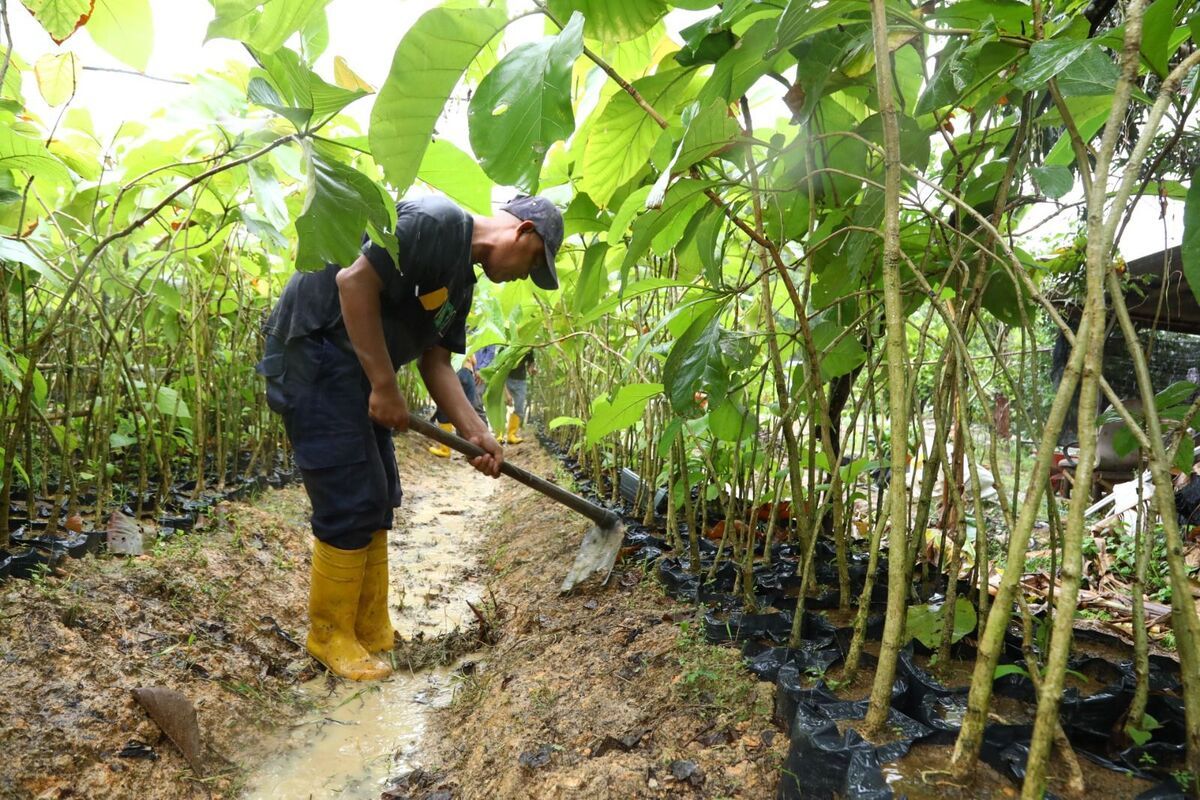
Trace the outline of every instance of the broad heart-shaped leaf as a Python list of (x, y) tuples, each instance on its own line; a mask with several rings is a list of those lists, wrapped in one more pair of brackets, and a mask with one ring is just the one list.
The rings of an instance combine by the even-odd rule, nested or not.
[(16, 170), (37, 178), (43, 178), (61, 184), (69, 184), (71, 180), (69, 172), (62, 162), (49, 152), (40, 140), (19, 135), (7, 126), (0, 126), (0, 170)]
[(666, 14), (668, 8), (665, 0), (549, 0), (548, 7), (559, 19), (566, 19), (578, 11), (584, 18), (585, 32), (589, 39), (615, 43), (627, 41), (641, 36)]
[(570, 136), (575, 127), (571, 103), (571, 75), (575, 61), (582, 52), (583, 17), (576, 12), (558, 35), (516, 47), (482, 80), (468, 107), (470, 142), (485, 171), (496, 182), (536, 193), (542, 163), (551, 145)]
[(757, 433), (758, 425), (757, 421), (734, 397), (730, 397), (721, 402), (717, 400), (709, 401), (720, 403), (711, 409), (708, 416), (708, 423), (710, 431), (720, 440), (730, 442), (742, 441)]
[(1116, 83), (1119, 77), (1119, 70), (1116, 64), (1106, 55), (1097, 48), (1089, 48), (1062, 70), (1057, 76), (1059, 87), (1064, 97), (1103, 95), (1110, 95), (1114, 92)]
[(252, 77), (248, 85), (248, 96), (251, 101), (269, 108), (292, 122), (299, 131), (318, 128), (352, 102), (366, 95), (363, 90), (349, 90), (326, 82), (305, 65), (297, 54), (287, 48), (280, 48), (270, 54), (251, 50), (266, 74)]
[(586, 424), (586, 438), (589, 445), (594, 444), (606, 435), (628, 427), (640, 420), (650, 399), (662, 392), (664, 386), (654, 383), (640, 383), (621, 386), (612, 398), (602, 396), (593, 400), (590, 417)]
[(1187, 193), (1185, 203), (1181, 249), (1182, 264), (1185, 277), (1195, 297), (1200, 301), (1200, 167), (1192, 176), (1191, 184)]
[(76, 92), (81, 71), (79, 61), (73, 52), (57, 54), (48, 53), (40, 57), (33, 67), (41, 95), (49, 106), (54, 107), (61, 105), (71, 98)]
[(418, 178), (476, 213), (487, 216), (491, 215), (492, 182), (473, 158), (446, 140), (435, 140), (430, 144), (421, 163)]
[(296, 221), (298, 240), (296, 267), (302, 270), (317, 270), (329, 263), (349, 265), (358, 255), (362, 235), (369, 225), (381, 230), (390, 228), (390, 218), (387, 200), (377, 185), (366, 176), (336, 159), (334, 146), (305, 139), (303, 143), (306, 166), (307, 192), (304, 209)]
[[(631, 97), (627, 92), (618, 92), (612, 96), (591, 125), (590, 133), (584, 146), (583, 165), (579, 186), (601, 208), (607, 207), (616, 190), (644, 169), (661, 129)], [(636, 81), (632, 85), (648, 104), (661, 114), (666, 115), (687, 99), (692, 73), (682, 69), (673, 69)]]
[(849, 373), (865, 362), (866, 354), (857, 338), (851, 334), (842, 336), (845, 328), (833, 320), (828, 319), (820, 322), (811, 329), (812, 336), (820, 357), (820, 372), (822, 380), (826, 382)]
[(1051, 78), (1055, 78), (1096, 45), (1094, 40), (1064, 39), (1054, 39), (1035, 42), (1030, 48), (1028, 55), (1019, 62), (1019, 69), (1013, 80), (1013, 84), (1024, 91), (1030, 91), (1042, 88)]
[[(940, 605), (914, 605), (908, 607), (905, 628), (906, 633), (919, 641), (928, 649), (935, 649), (939, 646), (943, 630), (944, 612)], [(955, 604), (953, 626), (951, 633), (951, 643), (956, 642), (975, 629), (977, 622), (977, 614), (973, 605), (966, 598), (958, 598)]]
[(86, 23), (93, 11), (94, 0), (22, 0), (22, 2), (56, 43), (60, 44), (79, 28)]
[(704, 413), (696, 393), (707, 395), (713, 403), (719, 402), (727, 393), (729, 377), (722, 358), (719, 315), (699, 317), (676, 342), (669, 355), (663, 369), (663, 378), (667, 395), (675, 412), (684, 418), (698, 418)]
[(381, 88), (371, 114), (369, 136), (372, 155), (382, 168), (389, 183), (402, 196), (417, 175), (425, 150), (431, 140), (435, 125), (450, 94), (466, 69), (484, 46), (508, 23), (504, 11), (492, 8), (457, 8), (437, 7), (422, 15), (406, 33), (395, 51), (388, 77)]
[(95, 8), (86, 26), (86, 32), (96, 44), (122, 62), (136, 70), (144, 71), (147, 67), (154, 43), (153, 19), (149, 0), (95, 0)]
[(1066, 166), (1049, 165), (1051, 166), (1035, 167), (1031, 169), (1031, 174), (1037, 186), (1043, 194), (1052, 199), (1058, 199), (1068, 194), (1074, 183), (1074, 176)]
[(264, 54), (270, 54), (282, 47), (291, 35), (304, 28), (314, 14), (322, 11), (330, 0), (210, 0), (216, 13), (216, 18), (209, 24), (205, 39), (224, 38), (239, 40)]

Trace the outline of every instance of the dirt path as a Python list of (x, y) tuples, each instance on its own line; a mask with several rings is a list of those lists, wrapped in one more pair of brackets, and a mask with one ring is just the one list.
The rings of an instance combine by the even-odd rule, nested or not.
[[(787, 739), (770, 721), (774, 686), (752, 680), (735, 649), (713, 647), (702, 641), (694, 609), (667, 598), (640, 566), (618, 565), (607, 589), (563, 599), (556, 594), (588, 522), (514, 483), (500, 485), (494, 500), (499, 523), (483, 543), (487, 572), (482, 576), (499, 598), (503, 619), (499, 645), (475, 656), (478, 667), (460, 682), (452, 706), (435, 714), (428, 736), (427, 767), (391, 794), (396, 798), (584, 798), (702, 797), (772, 798)], [(535, 443), (508, 449), (512, 461), (553, 479), (558, 467)]]
[[(397, 438), (406, 498), (392, 541), (394, 620), (411, 640), (394, 653), (398, 673), (388, 682), (367, 686), (327, 679), (303, 650), (310, 546), (306, 499), (299, 487), (268, 493), (253, 504), (223, 504), (196, 533), (174, 538), (140, 559), (101, 558), (72, 562), (62, 576), (0, 584), (0, 798), (377, 798), (387, 777), (400, 778), (384, 798), (772, 797), (786, 741), (770, 724), (771, 687), (751, 680), (736, 651), (704, 644), (693, 608), (673, 602), (639, 566), (618, 566), (608, 589), (561, 600), (556, 592), (588, 523), (513, 482), (484, 479), (462, 462), (433, 459), (413, 437)], [(167, 686), (192, 699), (208, 751), (208, 771), (199, 778), (130, 696), (138, 686)], [(499, 643), (456, 666), (453, 657), (479, 648), (474, 634), (438, 636), (458, 626), (477, 626), (470, 599), (499, 634)], [(508, 449), (513, 461), (558, 480), (556, 464), (534, 443)], [(449, 660), (449, 666), (407, 670)]]
[[(484, 592), (469, 566), (479, 546), (489, 494), (497, 485), (462, 462), (434, 459), (414, 437), (397, 437), (406, 499), (391, 540), (394, 622), (408, 637), (420, 640), (396, 651), (396, 678), (370, 687), (328, 679), (303, 649), (311, 543), (307, 500), (300, 486), (266, 493), (252, 504), (222, 504), (194, 532), (158, 544), (147, 556), (129, 560), (107, 557), (70, 561), (61, 575), (0, 584), (0, 798), (54, 798), (365, 797), (379, 797), (381, 779), (409, 766), (430, 705), (449, 702), (450, 667), (413, 674), (405, 664), (443, 660), (442, 646), (462, 651), (477, 646), (472, 637), (429, 640), (475, 619), (465, 600), (478, 601)], [(193, 702), (208, 753), (206, 774), (199, 778), (131, 696), (132, 688), (159, 685), (180, 691)]]
[[(378, 798), (388, 777), (421, 766), (421, 740), (430, 710), (450, 703), (456, 664), (412, 670), (405, 662), (406, 647), (394, 654), (395, 674), (386, 681), (367, 685), (317, 678), (298, 689), (315, 708), (268, 743), (262, 764), (249, 775), (244, 796), (248, 800), (304, 798)], [(475, 558), (488, 523), (490, 498), (497, 484), (471, 469), (464, 461), (434, 459), (411, 441), (398, 440), (406, 498), (389, 541), (392, 583), (391, 600), (393, 620), (403, 637), (436, 641), (437, 637), (471, 628), (476, 620), (469, 603), (479, 609), (484, 589), (476, 578)]]

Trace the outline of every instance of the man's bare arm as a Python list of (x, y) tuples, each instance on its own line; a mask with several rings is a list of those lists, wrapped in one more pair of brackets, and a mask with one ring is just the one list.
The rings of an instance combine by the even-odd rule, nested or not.
[(436, 346), (423, 353), (418, 362), (419, 370), (426, 387), (439, 408), (448, 416), (462, 437), (474, 443), (489, 454), (471, 460), (472, 466), (486, 474), (498, 477), (503, 458), (503, 450), (468, 401), (456, 373), (451, 365), (450, 352), (443, 347)]
[(404, 431), (408, 429), (408, 411), (407, 404), (396, 383), (394, 370), (387, 350), (381, 318), (380, 301), (382, 281), (366, 256), (359, 256), (351, 266), (338, 272), (336, 279), (344, 324), (354, 349), (371, 385), (369, 412), (371, 419), (383, 426)]

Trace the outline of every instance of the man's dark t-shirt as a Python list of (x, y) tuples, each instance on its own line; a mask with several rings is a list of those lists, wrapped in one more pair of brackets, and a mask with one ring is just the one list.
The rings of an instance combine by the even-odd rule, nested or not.
[[(393, 365), (397, 369), (438, 344), (455, 353), (466, 353), (466, 318), (469, 313), (475, 280), (470, 253), (473, 218), (450, 201), (437, 197), (424, 197), (398, 202), (396, 233), (400, 264), (394, 264), (387, 250), (365, 239), (362, 251), (382, 279), (381, 314), (385, 339)], [(284, 342), (321, 332), (347, 343), (336, 280), (339, 265), (330, 265), (318, 272), (293, 274), (263, 329), (267, 335)]]

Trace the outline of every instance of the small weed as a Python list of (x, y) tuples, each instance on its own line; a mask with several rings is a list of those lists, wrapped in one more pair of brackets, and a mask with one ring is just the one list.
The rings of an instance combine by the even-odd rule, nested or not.
[(559, 697), (559, 693), (544, 685), (540, 685), (530, 691), (530, 702), (535, 709), (541, 712), (545, 712), (551, 710)]
[(475, 671), (468, 674), (456, 673), (452, 680), (453, 692), (450, 707), (462, 713), (468, 713), (480, 704), (486, 695), (491, 676)]
[(1180, 769), (1171, 773), (1172, 777), (1180, 787), (1182, 791), (1187, 792), (1195, 788), (1197, 782), (1197, 778), (1191, 771)]
[(753, 681), (742, 665), (740, 656), (736, 650), (715, 646), (706, 641), (698, 627), (686, 621), (679, 624), (680, 632), (676, 641), (676, 653), (680, 669), (674, 689), (681, 701), (700, 705), (744, 719), (750, 716), (754, 707), (754, 690)]

